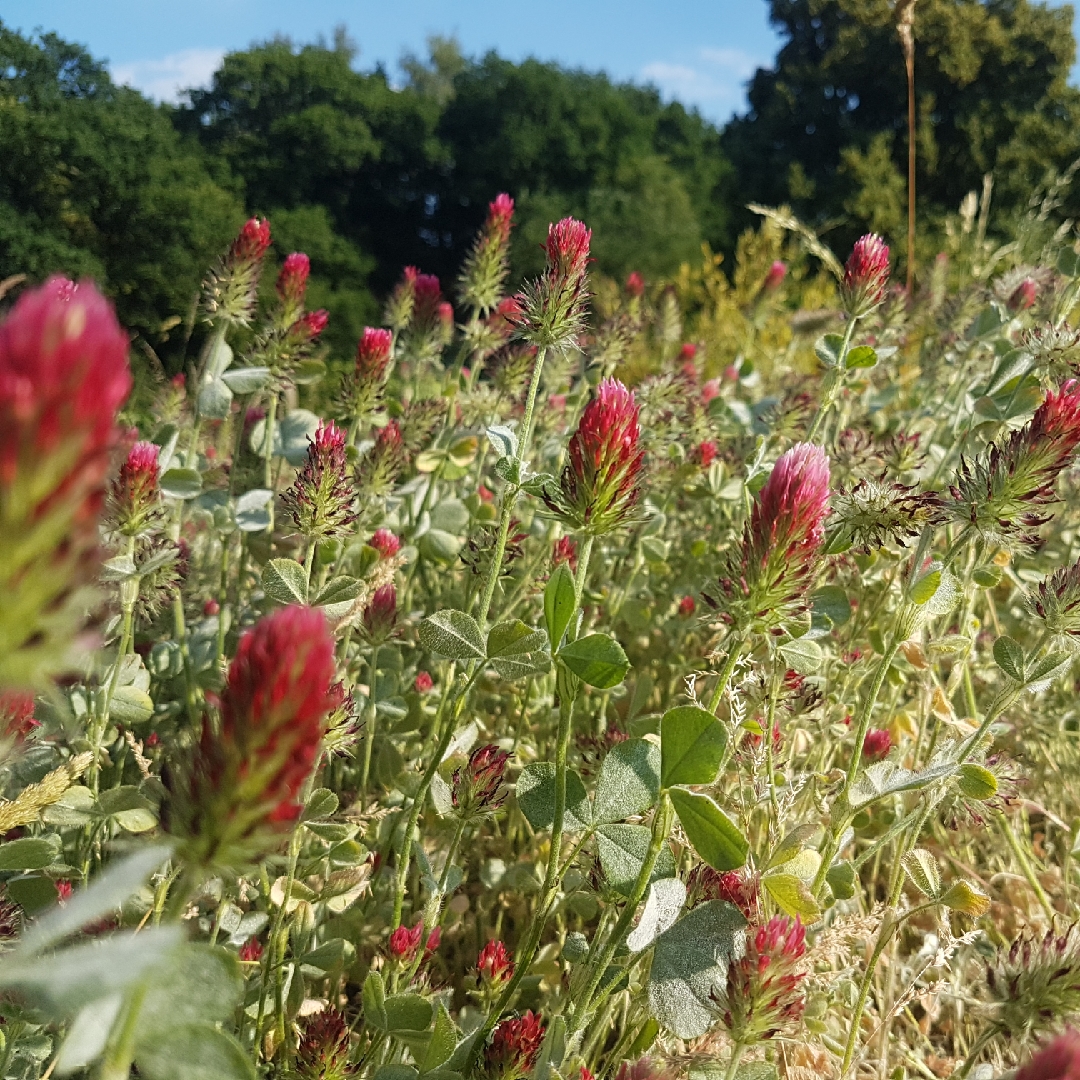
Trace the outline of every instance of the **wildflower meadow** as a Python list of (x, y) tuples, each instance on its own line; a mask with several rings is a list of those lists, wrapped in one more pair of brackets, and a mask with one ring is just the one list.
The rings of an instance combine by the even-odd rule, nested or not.
[(1080, 254), (1036, 200), (1015, 241), (993, 242), (972, 194), (951, 221), (946, 248), (908, 289), (884, 240), (871, 233), (837, 253), (786, 208), (757, 207), (730, 271), (709, 253), (665, 281), (593, 273), (588, 223), (570, 217), (549, 225), (540, 275), (510, 287), (514, 199), (496, 192), (455, 281), (408, 267), (347, 360), (326, 349), (327, 312), (308, 309), (308, 255), (273, 262), (272, 221), (252, 217), (204, 276), (183, 373), (152, 377), (93, 280), (5, 281), (0, 339), (0, 1077), (170, 1080), (660, 1080), (805, 1080), (862, 1076), (1051, 1079), (1080, 1076), (1080, 894), (1080, 725), (1076, 660), (1080, 628)]

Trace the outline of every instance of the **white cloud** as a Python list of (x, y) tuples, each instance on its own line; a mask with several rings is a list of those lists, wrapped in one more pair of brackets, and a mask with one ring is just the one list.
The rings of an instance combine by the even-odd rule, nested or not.
[(745, 84), (759, 66), (763, 66), (766, 62), (739, 49), (715, 47), (701, 47), (691, 56), (675, 61), (658, 60), (647, 64), (641, 71), (642, 78), (655, 84), (666, 97), (676, 99), (689, 106), (696, 106), (703, 114), (722, 121), (745, 106)]
[(183, 89), (207, 85), (224, 56), (224, 50), (213, 48), (193, 48), (174, 53), (158, 60), (144, 60), (115, 65), (112, 71), (113, 81), (134, 87), (154, 100), (177, 102)]

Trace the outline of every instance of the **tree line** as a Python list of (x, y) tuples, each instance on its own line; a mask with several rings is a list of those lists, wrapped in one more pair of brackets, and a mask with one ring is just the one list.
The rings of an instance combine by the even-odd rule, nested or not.
[[(572, 212), (593, 226), (596, 269), (619, 278), (636, 269), (652, 281), (673, 273), (704, 244), (728, 254), (751, 218), (746, 203), (788, 204), (840, 250), (859, 232), (874, 228), (902, 250), (906, 201), (906, 96), (904, 67), (889, 0), (769, 0), (770, 16), (784, 41), (773, 64), (750, 80), (748, 110), (721, 128), (651, 88), (535, 60), (513, 63), (494, 54), (466, 59), (451, 40), (432, 39), (429, 57), (403, 60), (404, 86), (395, 86), (385, 69), (360, 70), (355, 47), (342, 30), (329, 42), (300, 45), (276, 38), (227, 55), (206, 89), (194, 90), (180, 106), (154, 105), (135, 90), (113, 84), (104, 62), (50, 32), (28, 37), (0, 24), (0, 276), (23, 273), (35, 280), (55, 271), (96, 277), (114, 298), (124, 322), (165, 358), (178, 354), (192, 330), (193, 298), (206, 267), (248, 212), (270, 216), (278, 256), (303, 248), (312, 259), (311, 302), (330, 311), (329, 343), (346, 354), (406, 263), (440, 275), (447, 286), (494, 193), (511, 192), (518, 206), (512, 261), (516, 276), (537, 271), (546, 222)], [(1071, 10), (1022, 0), (918, 0), (915, 21), (920, 258), (928, 258), (964, 194), (994, 177), (993, 227), (1005, 233), (1038, 189), (1080, 157), (1080, 92), (1066, 83), (1075, 52)], [(1058, 214), (1080, 211), (1080, 200), (1065, 192)]]

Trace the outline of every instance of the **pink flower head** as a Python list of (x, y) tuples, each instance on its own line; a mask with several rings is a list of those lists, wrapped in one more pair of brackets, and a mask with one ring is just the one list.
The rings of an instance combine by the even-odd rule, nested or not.
[(357, 347), (355, 370), (357, 377), (365, 382), (379, 383), (383, 381), (390, 362), (393, 342), (392, 333), (388, 330), (379, 328), (365, 327)]
[(229, 252), (229, 259), (237, 263), (249, 263), (258, 261), (263, 257), (271, 241), (270, 225), (268, 220), (254, 217), (246, 222), (233, 242)]
[(519, 1080), (531, 1073), (540, 1051), (545, 1029), (539, 1017), (529, 1010), (519, 1017), (509, 1017), (499, 1022), (483, 1051), (483, 1073), (491, 1080)]
[(753, 918), (758, 909), (760, 890), (760, 876), (750, 871), (740, 870), (720, 872), (705, 864), (699, 864), (692, 872), (689, 882), (694, 904), (710, 900), (721, 900), (738, 908), (747, 919)]
[(639, 412), (633, 393), (617, 380), (610, 378), (602, 381), (595, 396), (586, 407), (568, 448), (568, 462), (563, 470), (558, 491), (544, 493), (548, 506), (574, 527), (598, 535), (611, 531), (633, 515), (641, 494), (640, 482), (645, 453), (640, 444)]
[(159, 498), (158, 485), (160, 471), (158, 463), (159, 447), (151, 442), (136, 442), (129, 452), (111, 488), (111, 516), (118, 531), (125, 535), (134, 536), (145, 528), (157, 508)]
[(416, 676), (414, 682), (414, 688), (417, 693), (421, 694), (425, 694), (429, 692), (433, 689), (434, 683), (431, 675), (426, 671), (421, 670)]
[(363, 613), (362, 622), (364, 637), (371, 643), (381, 643), (392, 637), (397, 621), (397, 600), (395, 587), (390, 583), (377, 589)]
[(729, 962), (726, 986), (713, 992), (723, 1023), (737, 1043), (751, 1043), (769, 1039), (789, 1028), (801, 1018), (805, 1002), (802, 986), (806, 976), (802, 963), (805, 952), (805, 930), (800, 920), (778, 915), (752, 933), (748, 932), (745, 952), (742, 958)]
[(476, 968), (478, 974), (482, 980), (490, 985), (498, 985), (507, 982), (512, 978), (514, 971), (514, 964), (504, 943), (500, 940), (494, 940), (488, 942), (481, 950), (478, 956)]
[(356, 519), (356, 492), (347, 458), (347, 433), (331, 421), (321, 422), (309, 444), (307, 458), (294, 483), (282, 496), (282, 501), (298, 530), (308, 538), (327, 539), (342, 534)]
[(887, 757), (892, 747), (892, 741), (889, 731), (882, 729), (869, 729), (866, 734), (862, 749), (862, 754), (865, 760), (872, 762), (879, 761)]
[(218, 601), (213, 598), (209, 598), (204, 602), (203, 609), (203, 613), (205, 617), (213, 617), (220, 613), (220, 606)]
[(257, 937), (251, 937), (240, 947), (238, 955), (240, 961), (250, 963), (257, 962), (261, 959), (263, 952), (263, 947)]
[(489, 205), (485, 229), (497, 243), (505, 245), (509, 240), (514, 210), (514, 200), (507, 193), (500, 193)]
[(279, 298), (286, 304), (300, 306), (303, 301), (310, 272), (310, 259), (305, 253), (296, 252), (289, 255), (285, 260), (277, 280), (276, 287)]
[(645, 285), (642, 275), (638, 271), (633, 271), (629, 275), (626, 281), (625, 286), (627, 294), (632, 298), (639, 299), (644, 295)]
[(393, 558), (401, 548), (401, 541), (391, 530), (384, 528), (379, 528), (372, 536), (367, 543), (378, 552), (381, 559)]
[(763, 287), (766, 292), (771, 292), (776, 290), (783, 282), (786, 276), (787, 270), (787, 265), (783, 262), (778, 260), (773, 262), (765, 278)]
[(452, 804), (464, 816), (477, 816), (494, 812), (501, 807), (508, 793), (503, 784), (504, 776), (509, 754), (494, 744), (486, 744), (473, 750), (466, 764), (454, 771), (451, 784)]
[(548, 275), (567, 282), (582, 278), (587, 268), (592, 233), (583, 223), (569, 216), (550, 226), (546, 246)]
[(1006, 300), (1006, 307), (1011, 314), (1017, 314), (1032, 307), (1037, 299), (1038, 288), (1035, 282), (1029, 278), (1024, 278)]
[(720, 378), (714, 378), (709, 380), (702, 386), (701, 397), (703, 405), (707, 405), (720, 394)]
[(205, 720), (201, 740), (195, 751), (185, 785), (182, 776), (172, 772), (166, 777), (170, 790), (169, 827), (190, 839), (188, 857), (202, 864), (229, 865), (252, 858), (271, 848), (281, 833), (290, 829), (301, 811), (298, 797), (316, 762), (329, 715), (336, 703), (334, 643), (321, 610), (295, 605), (276, 610), (241, 636), (220, 700), (220, 728)]
[(571, 537), (563, 536), (554, 542), (552, 553), (552, 568), (556, 567), (561, 563), (567, 563), (571, 571), (575, 571), (577, 566), (577, 545)]
[(693, 596), (687, 595), (680, 600), (678, 607), (679, 615), (684, 618), (688, 618), (694, 615), (696, 608), (696, 603)]
[(1042, 1048), (1022, 1067), (1015, 1073), (1015, 1080), (1080, 1080), (1080, 1032), (1070, 1028)]
[(443, 301), (439, 278), (436, 275), (417, 273), (414, 280), (414, 290), (415, 302), (414, 317), (415, 321), (425, 324), (433, 323), (438, 316), (439, 308)]
[(705, 597), (717, 607), (726, 608), (729, 620), (767, 630), (781, 626), (788, 617), (802, 610), (802, 600), (813, 578), (824, 535), (824, 524), (829, 508), (829, 463), (824, 451), (814, 444), (797, 444), (779, 458), (769, 478), (757, 496), (740, 545), (730, 551), (717, 595)]
[(0, 608), (20, 615), (7, 625), (4, 643), (0, 647), (0, 684), (5, 683), (9, 657), (26, 646), (35, 654), (23, 664), (20, 681), (63, 668), (88, 605), (74, 597), (78, 588), (96, 576), (99, 560), (98, 519), (103, 505), (112, 451), (119, 438), (115, 415), (131, 387), (127, 335), (120, 329), (111, 306), (89, 282), (80, 285), (56, 276), (37, 289), (26, 289), (0, 327)]
[(411, 928), (401, 925), (391, 932), (388, 941), (388, 951), (391, 958), (404, 962), (411, 960), (418, 948), (423, 928), (422, 919)]
[(572, 218), (566, 218), (550, 225), (545, 249), (547, 258), (545, 272), (540, 279), (526, 286), (517, 296), (521, 311), (517, 321), (523, 337), (532, 345), (563, 350), (574, 344), (585, 328), (588, 293), (586, 280), (591, 232), (583, 223)]
[(684, 342), (680, 348), (679, 359), (685, 361), (693, 361), (696, 357), (698, 349), (697, 345), (691, 342)]
[(841, 294), (846, 311), (852, 318), (867, 314), (883, 301), (889, 276), (889, 248), (877, 234), (867, 234), (857, 240), (846, 263), (841, 284)]
[(707, 469), (716, 458), (718, 452), (718, 448), (716, 443), (710, 440), (706, 440), (699, 444), (694, 450), (692, 454), (692, 460), (703, 469)]
[(323, 308), (300, 316), (289, 328), (289, 336), (293, 343), (301, 345), (314, 341), (324, 330), (328, 322), (329, 315)]
[(2, 690), (0, 694), (0, 740), (6, 739), (20, 744), (40, 725), (34, 716), (34, 697), (32, 693), (18, 690)]

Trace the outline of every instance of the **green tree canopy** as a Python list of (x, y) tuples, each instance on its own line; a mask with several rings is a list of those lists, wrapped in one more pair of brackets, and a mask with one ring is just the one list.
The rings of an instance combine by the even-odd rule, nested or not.
[(171, 327), (187, 314), (207, 266), (242, 219), (242, 205), (234, 192), (218, 180), (202, 149), (176, 132), (167, 113), (130, 89), (113, 86), (103, 65), (78, 48), (49, 33), (34, 42), (0, 25), (0, 271), (2, 275), (25, 273), (36, 279), (53, 272), (94, 276), (115, 299), (122, 321), (158, 346), (168, 340)]
[[(800, 215), (816, 222), (842, 220), (845, 241), (867, 226), (901, 241), (906, 203), (906, 86), (903, 61), (890, 0), (770, 0), (771, 20), (786, 38), (772, 69), (757, 71), (749, 87), (750, 112), (728, 124), (723, 143), (737, 170), (740, 196), (772, 204), (790, 202)], [(1080, 92), (1065, 83), (1075, 54), (1071, 7), (1053, 8), (1026, 0), (918, 0), (915, 13), (918, 172), (916, 187), (920, 217), (927, 222), (955, 210), (966, 192), (980, 187), (984, 173), (993, 173), (998, 217), (1024, 207), (1033, 188), (1046, 181), (1049, 170), (1062, 171), (1080, 152)]]

